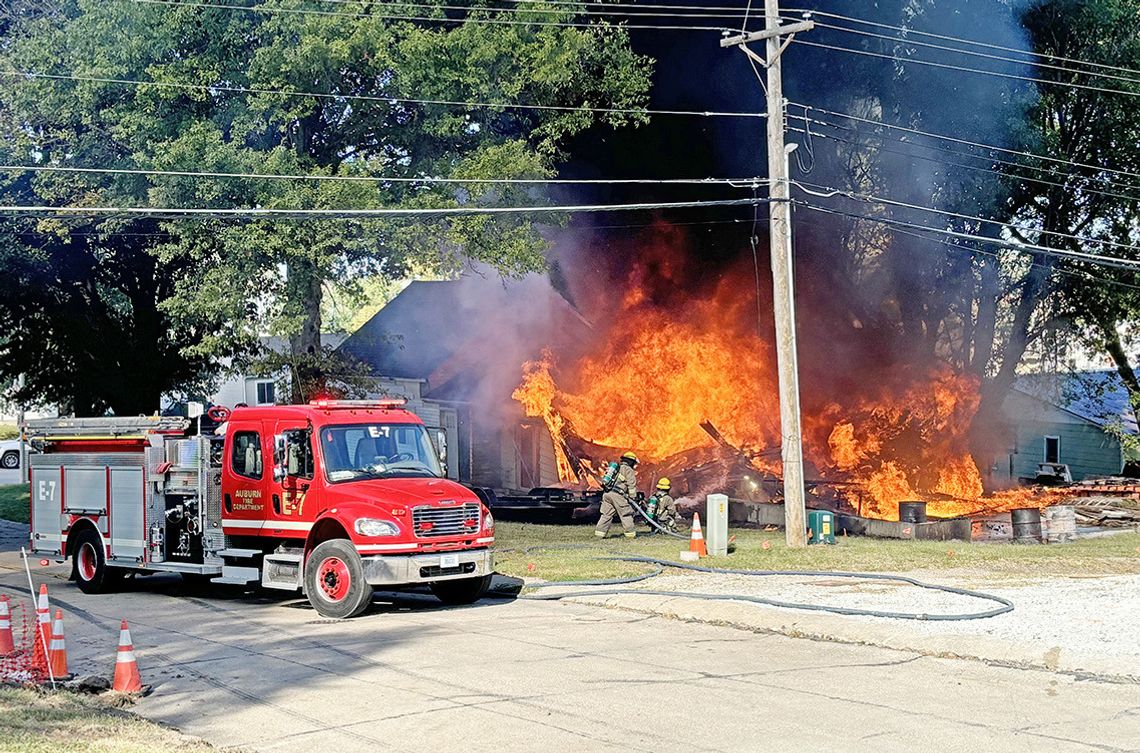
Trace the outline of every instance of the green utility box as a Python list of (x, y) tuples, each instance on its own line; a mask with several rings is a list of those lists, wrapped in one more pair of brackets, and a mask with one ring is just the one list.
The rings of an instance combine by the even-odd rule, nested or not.
[(835, 544), (835, 516), (831, 511), (817, 510), (810, 510), (807, 514), (809, 533), (808, 544)]

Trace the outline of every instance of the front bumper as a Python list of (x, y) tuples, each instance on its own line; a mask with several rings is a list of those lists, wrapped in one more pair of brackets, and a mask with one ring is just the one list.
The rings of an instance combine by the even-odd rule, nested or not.
[[(493, 573), (493, 555), (490, 548), (453, 552), (407, 555), (384, 555), (362, 556), (365, 578), (370, 585), (400, 585), (466, 578), (479, 577)], [(458, 565), (442, 568), (442, 559), (450, 555), (458, 556)]]

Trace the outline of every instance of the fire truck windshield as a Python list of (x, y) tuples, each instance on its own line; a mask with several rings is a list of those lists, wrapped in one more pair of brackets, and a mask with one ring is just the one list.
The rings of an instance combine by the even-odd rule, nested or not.
[(320, 428), (321, 448), (327, 476), (330, 483), (335, 483), (374, 478), (415, 477), (442, 477), (443, 473), (425, 427), (418, 424), (354, 424), (341, 426), (328, 426)]

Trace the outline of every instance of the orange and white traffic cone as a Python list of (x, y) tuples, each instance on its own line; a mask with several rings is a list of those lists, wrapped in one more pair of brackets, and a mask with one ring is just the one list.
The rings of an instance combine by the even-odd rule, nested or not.
[(707, 557), (708, 555), (706, 544), (702, 532), (699, 514), (695, 513), (691, 530), (690, 551), (697, 553), (699, 557)]
[(52, 628), (52, 636), (49, 648), (49, 665), (51, 669), (51, 675), (55, 680), (69, 675), (63, 625), (63, 618), (62, 611), (57, 608)]
[(6, 595), (0, 595), (0, 656), (7, 656), (15, 652), (15, 648), (11, 625), (10, 602), (10, 598)]
[(51, 632), (50, 609), (46, 584), (41, 584), (38, 597), (36, 623), (33, 635), (32, 669), (46, 675), (48, 671), (48, 649), (51, 639)]
[(142, 691), (143, 687), (140, 674), (135, 657), (131, 638), (126, 620), (122, 620), (112, 690), (129, 694)]

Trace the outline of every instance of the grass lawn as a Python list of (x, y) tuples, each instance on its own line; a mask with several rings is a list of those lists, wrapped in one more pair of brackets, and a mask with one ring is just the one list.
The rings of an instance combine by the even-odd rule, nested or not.
[(125, 712), (113, 709), (95, 698), (68, 693), (43, 693), (25, 689), (0, 688), (0, 750), (16, 753), (121, 753), (206, 753), (217, 750), (203, 742), (188, 739), (176, 732)]
[(0, 519), (24, 523), (29, 523), (29, 487), (25, 484), (16, 484), (14, 485), (0, 485)]
[[(835, 546), (823, 545), (791, 550), (785, 546), (783, 533), (735, 529), (737, 551), (728, 557), (703, 559), (701, 565), (746, 569), (857, 571), (895, 571), (966, 569), (1006, 576), (1140, 574), (1140, 533), (1128, 533), (1065, 544), (1027, 545), (885, 540), (862, 537), (839, 537)], [(629, 576), (643, 572), (650, 566), (633, 563), (607, 562), (596, 558), (620, 553), (650, 556), (676, 561), (688, 542), (657, 535), (628, 540), (619, 536), (597, 541), (590, 526), (560, 526), (499, 522), (496, 527), (496, 567), (501, 574), (561, 581)], [(583, 546), (579, 549), (520, 551), (528, 547), (562, 547)]]

